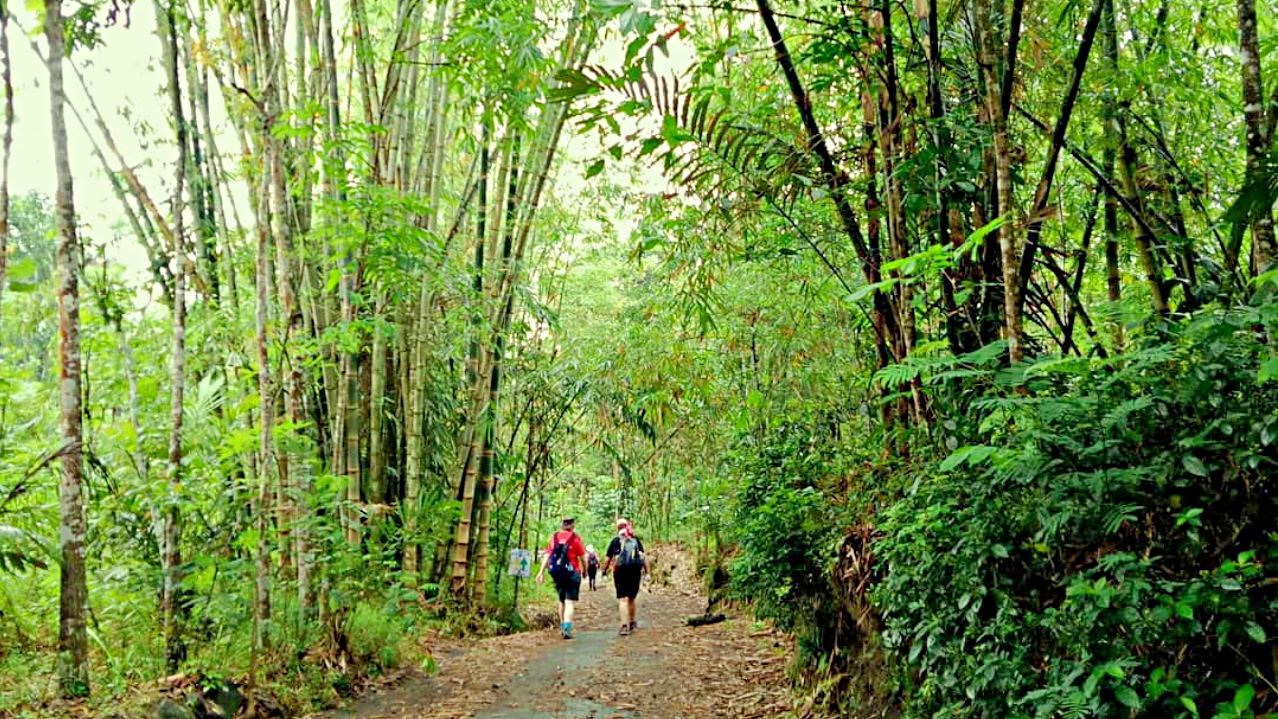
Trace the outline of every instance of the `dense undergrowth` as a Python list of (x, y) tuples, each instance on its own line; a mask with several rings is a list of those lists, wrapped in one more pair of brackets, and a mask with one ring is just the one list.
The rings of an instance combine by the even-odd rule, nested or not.
[[(91, 660), (98, 685), (88, 698), (70, 704), (58, 698), (55, 650), (57, 639), (57, 574), (37, 567), (10, 576), (0, 600), (0, 716), (55, 717), (86, 711), (94, 717), (148, 717), (162, 693), (182, 694), (185, 686), (233, 684), (245, 689), (252, 659), (252, 561), (244, 558), (223, 563), (218, 570), (190, 581), (190, 651), (176, 676), (165, 670), (162, 635), (152, 630), (156, 623), (154, 598), (147, 589), (148, 570), (141, 564), (106, 572), (92, 585)], [(524, 582), (516, 610), (513, 582), (504, 582), (490, 612), (467, 610), (438, 595), (438, 587), (411, 588), (401, 578), (376, 571), (380, 553), (345, 552), (342, 581), (329, 586), (325, 615), (299, 626), (291, 599), (282, 593), (272, 608), (275, 619), (264, 624), (265, 647), (258, 656), (260, 674), (252, 693), (258, 700), (293, 717), (337, 704), (362, 692), (364, 688), (408, 670), (434, 672), (437, 643), (507, 633), (525, 628), (524, 614), (545, 613), (546, 591)], [(37, 612), (14, 597), (49, 597)], [(330, 556), (343, 558), (340, 548)]]
[(725, 469), (740, 477), (728, 533), (738, 550), (730, 569), (734, 591), (753, 600), (756, 610), (799, 635), (808, 690), (857, 714), (962, 717), (1246, 717), (1275, 711), (1273, 627), (1278, 626), (1278, 504), (1272, 471), (1278, 456), (1278, 389), (1270, 382), (1271, 350), (1257, 335), (1272, 318), (1266, 310), (1204, 311), (1191, 319), (1149, 329), (1117, 359), (1044, 357), (1011, 372), (989, 348), (958, 359), (921, 358), (879, 374), (887, 385), (921, 380), (934, 415), (926, 432), (886, 439), (909, 449), (890, 461), (866, 453), (864, 408), (842, 417), (797, 417), (740, 435)]

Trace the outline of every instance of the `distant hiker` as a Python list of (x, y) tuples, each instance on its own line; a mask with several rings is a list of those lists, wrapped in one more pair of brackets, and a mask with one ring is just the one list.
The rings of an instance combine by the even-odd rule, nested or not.
[(580, 584), (585, 567), (584, 561), (585, 548), (581, 539), (574, 531), (574, 517), (565, 517), (562, 521), (560, 530), (552, 534), (535, 580), (541, 584), (544, 580), (544, 575), (548, 570), (558, 592), (561, 632), (564, 639), (571, 639), (574, 605), (579, 599)]
[(589, 578), (589, 586), (591, 591), (596, 590), (596, 577), (599, 567), (599, 562), (597, 553), (593, 545), (588, 545), (586, 549), (588, 578)]
[(614, 572), (614, 583), (619, 606), (619, 615), (621, 623), (619, 632), (622, 636), (631, 634), (637, 627), (636, 618), (636, 604), (641, 578), (648, 568), (642, 542), (635, 536), (629, 520), (623, 518), (616, 520), (617, 536), (613, 538), (607, 550), (607, 556), (604, 568), (605, 576), (612, 568)]

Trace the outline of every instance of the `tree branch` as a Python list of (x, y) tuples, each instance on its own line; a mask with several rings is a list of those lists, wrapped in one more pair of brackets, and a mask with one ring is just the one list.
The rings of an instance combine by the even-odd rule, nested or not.
[(1056, 123), (1053, 129), (1048, 156), (1036, 188), (1032, 207), (1029, 214), (1026, 245), (1023, 250), (1019, 267), (1019, 279), (1023, 301), (1024, 290), (1028, 285), (1045, 218), (1061, 148), (1065, 143), (1067, 131), (1078, 96), (1082, 80), (1100, 21), (1105, 0), (1094, 0), (1073, 62), (1073, 74), (1070, 86), (1062, 102)]

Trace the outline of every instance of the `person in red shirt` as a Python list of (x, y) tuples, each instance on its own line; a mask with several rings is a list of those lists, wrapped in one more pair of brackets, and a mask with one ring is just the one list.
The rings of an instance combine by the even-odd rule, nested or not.
[(558, 594), (562, 637), (571, 640), (574, 605), (579, 599), (581, 578), (585, 571), (584, 558), (586, 554), (584, 544), (573, 528), (575, 521), (573, 517), (565, 517), (562, 521), (560, 530), (552, 535), (547, 545), (546, 551), (536, 577), (537, 583), (542, 583), (547, 570), (554, 581)]

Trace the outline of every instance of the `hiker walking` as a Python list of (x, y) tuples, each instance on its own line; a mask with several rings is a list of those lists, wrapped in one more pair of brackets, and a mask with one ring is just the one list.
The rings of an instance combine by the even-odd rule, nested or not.
[(629, 635), (637, 628), (636, 617), (636, 601), (642, 575), (648, 569), (642, 542), (636, 537), (628, 520), (621, 518), (616, 522), (617, 536), (613, 538), (607, 550), (604, 571), (605, 576), (612, 568), (619, 607), (620, 626), (619, 635)]
[(561, 523), (561, 528), (551, 536), (546, 552), (536, 576), (536, 581), (541, 584), (544, 580), (544, 575), (548, 571), (554, 582), (558, 594), (561, 631), (564, 640), (573, 638), (572, 629), (574, 606), (579, 599), (580, 584), (585, 567), (584, 560), (585, 548), (581, 539), (574, 531), (574, 517), (565, 517)]
[(587, 565), (587, 569), (589, 581), (589, 587), (591, 591), (596, 590), (596, 577), (599, 567), (599, 558), (593, 545), (588, 545), (586, 549)]

